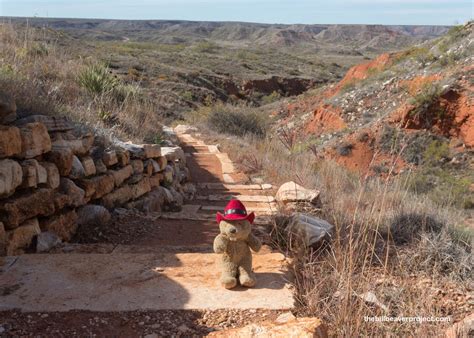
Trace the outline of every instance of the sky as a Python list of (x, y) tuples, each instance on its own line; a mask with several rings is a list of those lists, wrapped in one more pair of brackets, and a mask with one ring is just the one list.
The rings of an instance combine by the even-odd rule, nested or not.
[(74, 1), (66, 0), (0, 0), (0, 16), (79, 18), (128, 19), (165, 19), (211, 21), (237, 21), (271, 23), (281, 23), (328, 24), (341, 23), (368, 24), (407, 24), (450, 25), (464, 23), (473, 17), (474, 0), (78, 0)]

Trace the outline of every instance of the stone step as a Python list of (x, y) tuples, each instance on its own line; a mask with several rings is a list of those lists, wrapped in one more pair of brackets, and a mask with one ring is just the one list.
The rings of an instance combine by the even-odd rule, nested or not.
[(270, 203), (275, 202), (275, 198), (273, 196), (261, 195), (243, 195), (223, 194), (218, 194), (214, 195), (198, 195), (194, 198), (197, 200), (220, 201), (224, 201), (233, 199), (237, 199), (241, 201), (242, 202), (265, 202)]
[(272, 185), (270, 184), (233, 184), (209, 182), (206, 182), (202, 183), (197, 183), (197, 187), (205, 189), (216, 190), (232, 190), (230, 191), (237, 190), (267, 190), (272, 189)]
[[(276, 214), (278, 210), (275, 204), (275, 206), (267, 205), (269, 206), (259, 207), (248, 207), (247, 209), (248, 213), (253, 212), (255, 212), (257, 216), (258, 215), (269, 215)], [(207, 205), (205, 206), (201, 206), (200, 210), (203, 211), (212, 212), (223, 211), (222, 206)]]
[(47, 254), (25, 255), (9, 259), (0, 273), (0, 286), (9, 292), (2, 295), (0, 311), (16, 309), (27, 312), (36, 311), (45, 312), (78, 310), (97, 311), (172, 310), (239, 309), (291, 309), (293, 305), (293, 296), (287, 281), (289, 277), (283, 255), (276, 253), (254, 255), (254, 268), (257, 278), (256, 288), (248, 289), (239, 286), (233, 290), (225, 290), (218, 281), (220, 273), (218, 265), (219, 256), (212, 253), (168, 253), (146, 254), (114, 253), (107, 254)]
[[(169, 220), (183, 220), (204, 221), (215, 221), (216, 217), (215, 214), (195, 213), (171, 212), (162, 213), (161, 218)], [(256, 213), (258, 217), (255, 219), (254, 224), (259, 225), (266, 225), (270, 224), (272, 220), (270, 215), (260, 215)]]

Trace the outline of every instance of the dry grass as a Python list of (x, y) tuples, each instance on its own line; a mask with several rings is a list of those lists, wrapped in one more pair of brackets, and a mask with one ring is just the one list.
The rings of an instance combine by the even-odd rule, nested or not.
[[(446, 206), (442, 208), (423, 196), (419, 196), (409, 191), (407, 178), (389, 177), (385, 179), (362, 177), (349, 172), (332, 162), (318, 159), (311, 150), (293, 152), (279, 139), (237, 138), (224, 138), (214, 135), (235, 158), (245, 170), (250, 156), (256, 165), (246, 172), (253, 176), (264, 176), (266, 181), (278, 184), (292, 180), (308, 188), (320, 189), (324, 208), (316, 214), (333, 223), (336, 229), (331, 245), (321, 250), (302, 249), (297, 240), (285, 232), (285, 223), (278, 217), (272, 230), (275, 245), (294, 258), (293, 270), (295, 277), (296, 298), (299, 314), (322, 317), (329, 326), (331, 334), (338, 336), (379, 336), (388, 334), (418, 336), (436, 335), (450, 323), (372, 323), (364, 321), (364, 316), (452, 316), (453, 321), (460, 319), (470, 310), (450, 303), (452, 295), (442, 296), (436, 289), (446, 290), (450, 286), (463, 294), (474, 288), (472, 278), (474, 259), (470, 235), (462, 234), (458, 229), (461, 213), (457, 210)], [(363, 300), (356, 295), (371, 291), (388, 307), (388, 312)]]
[[(32, 114), (60, 115), (85, 124), (94, 129), (100, 129), (109, 135), (132, 139), (136, 141), (153, 140), (161, 128), (158, 110), (159, 104), (148, 97), (140, 94), (140, 84), (129, 83), (113, 74), (106, 68), (98, 69), (104, 71), (95, 82), (91, 82), (91, 73), (100, 61), (91, 56), (86, 61), (60, 42), (64, 37), (60, 37), (57, 32), (47, 30), (17, 27), (10, 24), (0, 24), (0, 57), (2, 61), (0, 68), (0, 90), (8, 93), (16, 99), (19, 115), (24, 116)], [(102, 88), (105, 82), (110, 88)]]

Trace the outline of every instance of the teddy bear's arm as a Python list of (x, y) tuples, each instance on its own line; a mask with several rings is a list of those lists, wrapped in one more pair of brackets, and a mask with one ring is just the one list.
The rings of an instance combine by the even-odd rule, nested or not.
[(213, 248), (215, 253), (223, 253), (226, 251), (228, 243), (229, 240), (224, 236), (221, 234), (219, 234), (214, 240)]
[(261, 248), (262, 244), (259, 238), (252, 234), (250, 234), (247, 242), (249, 246), (254, 252), (258, 252)]

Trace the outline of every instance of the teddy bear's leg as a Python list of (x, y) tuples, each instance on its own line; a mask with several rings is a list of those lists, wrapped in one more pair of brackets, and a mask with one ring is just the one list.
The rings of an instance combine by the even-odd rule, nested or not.
[(252, 258), (250, 254), (249, 256), (244, 258), (240, 263), (239, 268), (239, 280), (241, 285), (247, 287), (251, 287), (255, 286), (256, 282), (256, 279), (254, 274), (252, 271)]
[(230, 261), (224, 259), (222, 262), (222, 269), (221, 280), (220, 278), (221, 283), (226, 289), (230, 289), (235, 287), (237, 284), (237, 272), (238, 266), (234, 263)]

